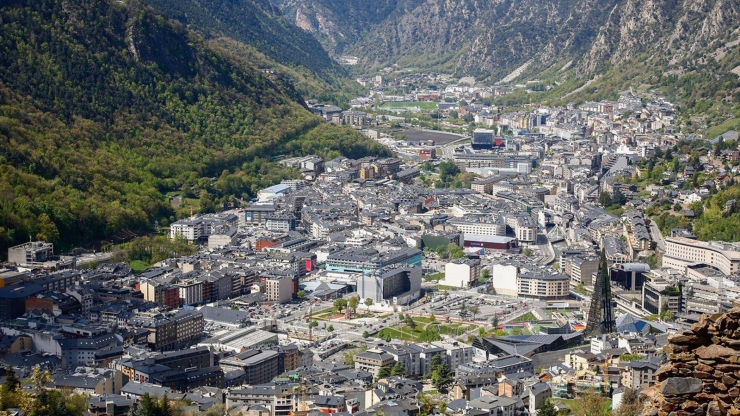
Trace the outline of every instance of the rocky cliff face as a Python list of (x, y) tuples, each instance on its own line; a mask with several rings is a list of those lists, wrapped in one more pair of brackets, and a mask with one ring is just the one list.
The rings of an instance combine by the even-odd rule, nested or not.
[(740, 5), (737, 1), (719, 0), (651, 0), (645, 1), (623, 0), (612, 8), (607, 19), (601, 27), (598, 35), (579, 66), (579, 72), (590, 73), (607, 66), (619, 65), (641, 55), (645, 62), (679, 74), (711, 61), (721, 61), (727, 54), (727, 43), (738, 39), (739, 35), (736, 22), (740, 16)]
[(533, 75), (549, 68), (559, 68), (571, 60), (578, 75), (587, 77), (638, 58), (646, 64), (663, 72), (681, 74), (726, 58), (740, 36), (736, 23), (740, 18), (740, 3), (733, 0), (560, 0), (545, 2), (534, 0), (382, 0), (370, 2), (357, 2), (346, 0), (276, 0), (288, 19), (314, 34), (334, 53), (349, 53), (357, 55), (365, 66), (377, 68), (397, 63), (405, 66), (499, 79), (529, 61), (528, 74)]
[(740, 415), (740, 307), (725, 314), (719, 314), (709, 317), (705, 316), (689, 330), (672, 336), (664, 350), (668, 355), (668, 362), (656, 371), (659, 383), (642, 393), (648, 398), (645, 409), (647, 415), (683, 416), (694, 415)]

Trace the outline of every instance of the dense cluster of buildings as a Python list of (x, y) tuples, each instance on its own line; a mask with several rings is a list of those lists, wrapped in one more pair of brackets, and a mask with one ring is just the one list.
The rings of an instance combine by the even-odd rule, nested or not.
[[(706, 195), (705, 188), (675, 187), (679, 174), (672, 172), (651, 189), (636, 187), (644, 161), (675, 145), (672, 105), (661, 99), (646, 102), (626, 92), (617, 100), (506, 113), (482, 104), (458, 104), (506, 93), (506, 89), (447, 85), (438, 92), (395, 98), (380, 93), (381, 99), (441, 100), (437, 109), (445, 118), (453, 111), (476, 123), (469, 146), (437, 146), (430, 139), (415, 157), (325, 159), (311, 154), (279, 161), (301, 172), (299, 177), (261, 190), (247, 206), (221, 213), (195, 216), (171, 222), (169, 236), (201, 245), (197, 254), (166, 259), (137, 275), (124, 263), (77, 271), (74, 257), (56, 257), (51, 243), (31, 242), (8, 249), (8, 267), (0, 271), (0, 362), (26, 377), (36, 365), (53, 371), (53, 385), (92, 395), (87, 405), (94, 415), (124, 415), (145, 392), (190, 402), (190, 410), (203, 412), (216, 405), (249, 416), (331, 413), (417, 415), (421, 409), (419, 394), (436, 361), (453, 371), (448, 395), (439, 397), (450, 415), (534, 415), (547, 398), (572, 398), (594, 390), (611, 396), (617, 408), (625, 389), (640, 389), (654, 384), (666, 333), (698, 319), (699, 314), (725, 311), (740, 294), (740, 246), (734, 243), (700, 241), (687, 229), (675, 229), (665, 239), (646, 213), (653, 203), (664, 200), (685, 205)], [(402, 332), (411, 316), (395, 318), (400, 311), (429, 316), (431, 308), (446, 309), (446, 324), (455, 318), (460, 328), (467, 315), (449, 313), (448, 292), (490, 299), (496, 314), (459, 333), (445, 333), (430, 342), (403, 342), (371, 336), (385, 327)], [(608, 274), (617, 315), (615, 334), (587, 339), (583, 332), (593, 285), (602, 273)], [(452, 161), (462, 172), (477, 174), (469, 188), (428, 187), (423, 183), (436, 180), (437, 156)], [(311, 103), (310, 110), (330, 122), (363, 128), (378, 121), (359, 111)], [(356, 295), (359, 307), (331, 307), (327, 302)], [(528, 322), (514, 322), (511, 309), (527, 306)], [(441, 335), (439, 321), (429, 320), (425, 331)], [(339, 360), (347, 345), (364, 347)], [(370, 320), (351, 322), (364, 309)], [(380, 377), (391, 367), (402, 374)], [(367, 107), (371, 102), (359, 99), (352, 106)], [(711, 157), (701, 156), (701, 163), (713, 164)]]

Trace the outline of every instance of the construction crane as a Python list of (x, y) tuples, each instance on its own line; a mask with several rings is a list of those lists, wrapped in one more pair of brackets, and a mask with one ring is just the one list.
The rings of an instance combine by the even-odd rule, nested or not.
[(605, 354), (604, 364), (603, 379), (603, 390), (605, 395), (609, 395), (609, 377), (608, 379), (609, 366), (610, 354)]
[(298, 386), (293, 387), (293, 393), (300, 391), (301, 395), (301, 400), (298, 404), (296, 411), (291, 410), (289, 414), (292, 416), (306, 416), (310, 410), (308, 405), (307, 398), (307, 393), (306, 393), (308, 389), (305, 383), (305, 380), (301, 379)]

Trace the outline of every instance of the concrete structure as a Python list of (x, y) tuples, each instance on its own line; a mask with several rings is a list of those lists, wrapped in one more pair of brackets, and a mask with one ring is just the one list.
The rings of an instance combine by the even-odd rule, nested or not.
[(495, 251), (506, 251), (519, 246), (517, 238), (502, 236), (490, 236), (474, 234), (464, 234), (464, 247), (469, 248), (477, 248)]
[(641, 291), (647, 274), (650, 270), (650, 265), (643, 263), (619, 263), (613, 265), (610, 269), (610, 277), (612, 282), (629, 291)]
[(279, 355), (277, 351), (271, 350), (249, 350), (229, 358), (220, 360), (218, 365), (226, 371), (233, 370), (239, 370), (244, 371), (244, 379), (240, 381), (244, 384), (249, 384), (253, 385), (267, 383), (278, 375), (278, 365)]
[(466, 218), (448, 220), (447, 223), (454, 226), (460, 231), (466, 234), (489, 236), (506, 236), (506, 224), (502, 216), (493, 214), (495, 215), (480, 216), (478, 217), (467, 216)]
[(740, 271), (740, 244), (736, 243), (714, 242), (705, 242), (683, 237), (669, 237), (665, 239), (666, 245), (666, 252), (663, 258), (663, 265), (667, 267), (672, 267), (680, 270), (684, 270), (685, 266), (696, 263), (703, 263), (718, 269), (727, 275), (733, 274)]
[(569, 294), (570, 287), (569, 283), (570, 281), (569, 277), (562, 274), (556, 274), (534, 273), (520, 273), (517, 280), (518, 296), (530, 298), (536, 298), (542, 300), (565, 299)]
[(35, 241), (8, 248), (8, 262), (17, 264), (18, 265), (30, 265), (45, 262), (53, 257), (53, 244), (40, 241)]
[(537, 232), (537, 224), (535, 220), (530, 216), (519, 216), (517, 218), (515, 227), (514, 227), (516, 236), (519, 242), (522, 243), (527, 244), (527, 243), (531, 244), (536, 242)]
[(496, 294), (508, 296), (517, 296), (518, 292), (517, 280), (518, 274), (518, 267), (513, 264), (501, 263), (503, 264), (493, 264), (491, 275), (492, 288)]
[(260, 190), (257, 196), (260, 202), (265, 202), (280, 198), (288, 194), (292, 191), (291, 186), (283, 184), (279, 184)]
[(180, 305), (196, 305), (203, 302), (203, 282), (193, 278), (176, 283), (176, 285), (179, 289)]
[(365, 371), (372, 373), (374, 378), (378, 378), (377, 377), (381, 367), (392, 367), (395, 362), (394, 357), (390, 354), (379, 349), (370, 349), (360, 353), (355, 356), (355, 369)]
[(369, 298), (373, 300), (376, 304), (387, 303), (399, 305), (406, 304), (420, 297), (421, 290), (422, 270), (420, 267), (396, 267), (394, 268), (384, 268), (382, 272), (377, 272), (369, 274), (364, 274), (358, 278), (357, 290), (361, 300)]
[(438, 284), (459, 288), (468, 288), (472, 286), (480, 276), (481, 270), (480, 261), (477, 259), (460, 259), (462, 260), (450, 262), (445, 265), (445, 277)]
[(396, 250), (387, 251), (382, 253), (374, 249), (360, 248), (350, 248), (334, 253), (328, 255), (326, 262), (326, 271), (353, 272), (370, 273), (378, 270), (381, 266), (386, 267), (394, 265), (415, 266), (421, 266), (422, 256), (422, 251), (414, 248), (404, 248)]
[(0, 321), (6, 321), (14, 319), (24, 314), (26, 310), (25, 305), (26, 300), (47, 290), (42, 286), (30, 283), (21, 283), (21, 284), (0, 288)]
[(276, 276), (265, 279), (265, 293), (267, 300), (271, 302), (284, 303), (289, 302), (293, 297), (293, 279), (288, 276)]

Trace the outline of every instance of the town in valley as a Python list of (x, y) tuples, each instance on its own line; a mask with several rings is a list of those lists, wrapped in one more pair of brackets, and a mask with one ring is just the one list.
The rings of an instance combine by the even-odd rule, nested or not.
[[(152, 264), (117, 262), (115, 252), (137, 244), (125, 235), (102, 251), (62, 253), (50, 242), (34, 240), (8, 249), (8, 261), (0, 271), (0, 365), (23, 380), (39, 369), (49, 372), (48, 386), (85, 396), (89, 415), (125, 416), (146, 395), (168, 398), (186, 414), (284, 416), (326, 413), (368, 415), (537, 415), (545, 405), (565, 411), (587, 396), (612, 409), (634, 405), (636, 393), (655, 385), (657, 369), (665, 362), (669, 335), (687, 329), (701, 317), (730, 311), (740, 297), (740, 243), (733, 243), (731, 222), (720, 235), (711, 230), (740, 210), (735, 185), (740, 163), (736, 130), (712, 138), (682, 133), (673, 103), (662, 97), (635, 91), (622, 91), (615, 100), (551, 106), (529, 103), (515, 107), (496, 106), (496, 101), (518, 91), (550, 89), (542, 84), (484, 86), (468, 79), (409, 72), (397, 77), (386, 73), (356, 80), (371, 91), (351, 101), (348, 109), (313, 101), (308, 109), (330, 123), (351, 126), (390, 149), (394, 157), (324, 158), (309, 154), (278, 159), (297, 176), (261, 190), (255, 199), (204, 214), (193, 213), (157, 228), (173, 246), (137, 246)], [(185, 197), (172, 195), (173, 207), (185, 203)]]

